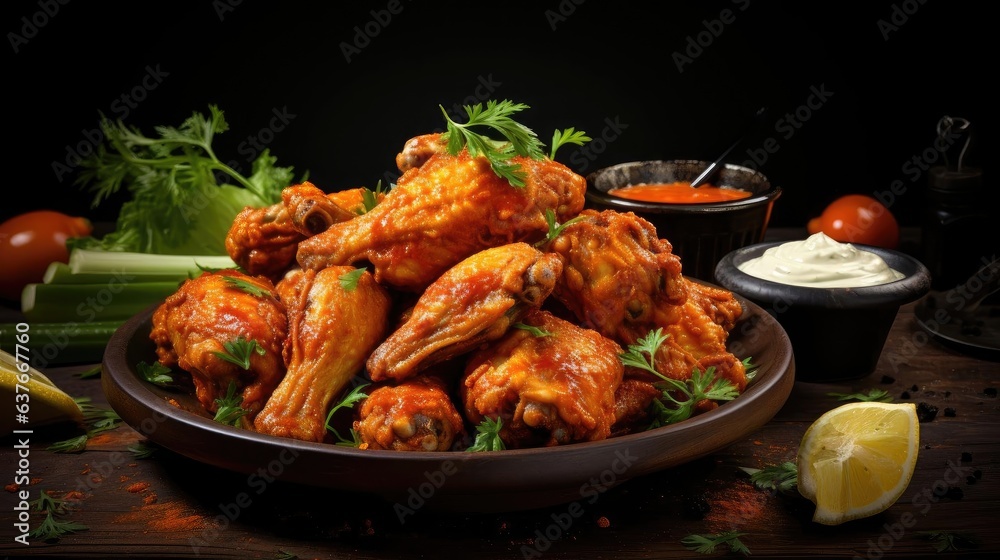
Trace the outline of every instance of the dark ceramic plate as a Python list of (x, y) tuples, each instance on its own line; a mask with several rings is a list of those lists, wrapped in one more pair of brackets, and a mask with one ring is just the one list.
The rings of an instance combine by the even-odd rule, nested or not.
[(275, 437), (219, 424), (202, 413), (194, 396), (162, 389), (143, 381), (135, 364), (156, 361), (155, 348), (149, 339), (153, 307), (127, 321), (111, 338), (104, 357), (102, 381), (109, 403), (124, 421), (156, 444), (197, 461), (251, 476), (262, 470), (279, 479), (312, 486), (378, 495), (391, 502), (406, 503), (411, 499), (431, 509), (459, 512), (502, 512), (546, 507), (580, 500), (637, 477), (704, 457), (748, 436), (769, 421), (786, 402), (794, 382), (794, 363), (790, 341), (781, 326), (759, 307), (739, 297), (746, 311), (730, 335), (729, 349), (740, 358), (751, 357), (760, 369), (744, 393), (714, 410), (670, 426), (606, 440), (554, 447), (473, 453), (375, 451)]

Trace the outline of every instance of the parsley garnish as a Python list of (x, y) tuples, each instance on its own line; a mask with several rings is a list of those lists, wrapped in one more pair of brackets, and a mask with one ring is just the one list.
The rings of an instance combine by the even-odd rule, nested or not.
[(552, 209), (548, 208), (545, 211), (545, 216), (548, 227), (548, 232), (545, 238), (536, 243), (536, 248), (543, 246), (555, 239), (565, 228), (586, 218), (585, 216), (577, 216), (561, 224), (557, 224), (555, 213)]
[[(511, 115), (528, 108), (527, 105), (506, 100), (501, 101), (489, 100), (484, 110), (482, 103), (464, 107), (469, 121), (463, 124), (457, 123), (451, 119), (444, 107), (440, 107), (446, 119), (447, 129), (443, 136), (447, 143), (447, 151), (452, 155), (457, 155), (464, 147), (472, 157), (484, 156), (489, 162), (494, 172), (515, 187), (524, 187), (526, 175), (519, 165), (510, 161), (516, 155), (537, 159), (544, 159), (543, 145), (532, 130), (512, 119)], [(486, 127), (498, 131), (507, 141), (497, 141), (473, 131), (472, 127)]]
[(78, 397), (73, 399), (80, 408), (83, 414), (83, 421), (87, 428), (86, 434), (53, 443), (47, 449), (54, 452), (65, 453), (72, 453), (84, 451), (89, 438), (98, 433), (116, 428), (122, 420), (114, 410), (94, 406), (89, 397)]
[(554, 334), (541, 328), (526, 324), (527, 323), (517, 322), (512, 325), (512, 327), (527, 331), (536, 337), (541, 337), (554, 336)]
[(381, 180), (379, 180), (374, 191), (366, 187), (363, 187), (361, 192), (362, 196), (362, 207), (358, 209), (358, 214), (364, 214), (372, 210), (379, 203), (381, 196), (387, 193), (392, 189), (393, 185), (391, 183), (388, 187), (384, 188)]
[(355, 290), (360, 279), (367, 269), (364, 268), (358, 268), (350, 272), (344, 274), (339, 277), (339, 281), (342, 289), (349, 292)]
[[(694, 368), (691, 377), (685, 382), (666, 377), (656, 370), (654, 364), (654, 357), (659, 348), (669, 335), (663, 334), (662, 328), (658, 328), (638, 340), (636, 344), (629, 345), (626, 352), (619, 356), (624, 365), (638, 368), (651, 373), (662, 380), (655, 384), (662, 389), (662, 398), (654, 400), (652, 404), (654, 408), (653, 420), (650, 429), (682, 421), (692, 416), (696, 405), (703, 400), (726, 401), (735, 399), (739, 394), (735, 386), (727, 380), (714, 378), (715, 369), (712, 365), (704, 371)], [(678, 393), (686, 398), (678, 399), (673, 394)]]
[(334, 434), (337, 439), (336, 445), (356, 447), (360, 444), (360, 438), (353, 428), (350, 429), (351, 438), (349, 439), (344, 437), (331, 425), (332, 419), (336, 411), (342, 408), (353, 408), (354, 404), (368, 397), (362, 390), (370, 384), (365, 383), (356, 386), (345, 394), (336, 405), (330, 408), (326, 420), (326, 429)]
[(136, 459), (143, 459), (150, 458), (154, 456), (158, 448), (157, 446), (148, 442), (139, 442), (126, 448), (133, 454)]
[(235, 381), (230, 381), (225, 397), (214, 399), (217, 409), (214, 420), (223, 424), (239, 427), (241, 418), (249, 412), (241, 406), (243, 400), (242, 395), (237, 393), (237, 386)]
[(101, 376), (102, 372), (102, 365), (97, 365), (93, 367), (83, 371), (77, 374), (79, 379), (88, 379), (97, 378)]
[(751, 359), (753, 358), (749, 357), (742, 360), (742, 364), (744, 367), (745, 375), (748, 382), (753, 380), (757, 374), (759, 370), (759, 365), (752, 363)]
[(494, 420), (486, 416), (476, 428), (477, 432), (474, 442), (466, 451), (474, 452), (487, 451), (498, 451), (507, 449), (499, 434), (502, 427), (502, 419), (498, 417)]
[(784, 494), (791, 493), (796, 489), (798, 472), (796, 462), (787, 461), (775, 466), (767, 466), (761, 469), (746, 467), (740, 467), (741, 470), (750, 475), (750, 479), (757, 488), (768, 490), (773, 490)]
[(886, 390), (876, 388), (868, 390), (868, 393), (843, 393), (831, 392), (826, 394), (829, 396), (836, 397), (840, 401), (855, 400), (869, 402), (875, 401), (880, 402), (891, 402), (893, 399)]
[(263, 288), (243, 278), (229, 276), (225, 276), (224, 279), (229, 286), (240, 290), (255, 297), (261, 297), (272, 294), (269, 290)]
[(925, 538), (935, 542), (935, 551), (939, 553), (950, 551), (959, 551), (965, 549), (973, 549), (978, 548), (978, 543), (969, 535), (954, 533), (946, 531), (927, 531), (922, 533)]
[(36, 511), (46, 511), (46, 517), (38, 527), (29, 532), (29, 536), (44, 541), (55, 540), (65, 534), (88, 530), (87, 526), (77, 522), (61, 520), (59, 516), (66, 514), (69, 510), (66, 500), (51, 497), (47, 492), (41, 490), (40, 497), (30, 503)]
[(250, 366), (250, 360), (254, 352), (261, 356), (265, 355), (266, 350), (255, 341), (246, 339), (241, 335), (234, 340), (224, 343), (224, 352), (215, 351), (213, 354), (223, 360), (236, 364), (245, 370), (249, 370)]
[(560, 147), (565, 144), (574, 144), (582, 146), (583, 144), (592, 140), (584, 131), (576, 131), (573, 126), (562, 131), (558, 129), (554, 131), (550, 155), (550, 159), (555, 159), (555, 154)]
[(137, 365), (138, 372), (144, 380), (155, 385), (164, 386), (173, 382), (173, 377), (169, 375), (172, 370), (157, 361), (152, 364), (148, 364), (144, 361), (140, 361)]
[(714, 552), (716, 547), (722, 545), (728, 546), (731, 551), (741, 553), (745, 555), (750, 555), (750, 550), (738, 539), (747, 533), (732, 531), (725, 531), (720, 533), (701, 535), (693, 534), (685, 537), (680, 541), (688, 549), (703, 554), (710, 554)]

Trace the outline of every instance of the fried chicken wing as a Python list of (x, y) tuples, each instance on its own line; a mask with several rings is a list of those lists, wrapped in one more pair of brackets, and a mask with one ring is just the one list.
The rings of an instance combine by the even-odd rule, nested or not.
[(552, 210), (559, 222), (570, 219), (583, 209), (586, 180), (562, 164), (548, 159), (538, 160), (517, 156), (509, 161), (520, 166), (525, 175), (525, 185), (517, 188), (495, 174), (486, 157), (471, 157), (465, 149), (457, 155), (431, 150), (431, 154), (422, 165), (408, 169), (377, 206), (353, 220), (335, 224), (325, 231), (299, 243), (296, 259), (302, 268), (319, 269), (326, 266), (370, 262), (374, 267), (376, 280), (400, 290), (420, 292), (447, 270), (462, 260), (484, 249), (516, 242), (533, 242), (544, 238), (548, 230), (545, 210)]
[(253, 422), (258, 432), (308, 441), (321, 442), (326, 438), (326, 416), (331, 403), (343, 390), (351, 379), (363, 369), (365, 359), (384, 335), (391, 301), (386, 289), (377, 284), (367, 270), (349, 282), (344, 282), (345, 275), (359, 274), (359, 270), (349, 266), (338, 266), (317, 271), (294, 268), (278, 283), (277, 290), (287, 309), (288, 335), (283, 349), (287, 372)]
[(381, 384), (372, 390), (359, 406), (353, 426), (360, 439), (362, 449), (384, 449), (406, 451), (449, 451), (454, 443), (461, 440), (465, 432), (463, 418), (452, 400), (447, 383), (442, 377), (431, 373), (424, 373), (410, 378), (397, 384), (393, 383)]
[(681, 273), (681, 263), (668, 241), (659, 239), (653, 225), (635, 214), (610, 211), (599, 212), (588, 209), (580, 213), (581, 220), (568, 225), (548, 246), (548, 250), (562, 256), (565, 262), (563, 274), (552, 295), (571, 310), (584, 327), (592, 328), (623, 345), (632, 344), (657, 326), (675, 323), (680, 319), (680, 307), (687, 299), (687, 286)]
[[(668, 240), (658, 238), (654, 225), (630, 212), (583, 210), (580, 221), (568, 225), (547, 249), (563, 256), (565, 263), (563, 275), (552, 296), (568, 308), (584, 327), (593, 328), (626, 348), (660, 327), (668, 336), (654, 358), (657, 371), (671, 379), (688, 380), (695, 368), (704, 371), (712, 367), (716, 377), (728, 379), (741, 393), (747, 383), (743, 364), (725, 348), (728, 334), (742, 314), (742, 308), (731, 292), (696, 282), (683, 276), (681, 263)], [(653, 385), (659, 378), (641, 370), (626, 367), (624, 382), (616, 398), (618, 422), (614, 428), (617, 434), (648, 426), (650, 403), (663, 392)], [(707, 401), (698, 405), (699, 412), (715, 404)]]
[(502, 420), (499, 436), (508, 448), (548, 446), (608, 438), (616, 418), (615, 394), (622, 380), (624, 367), (619, 359), (621, 349), (616, 343), (592, 330), (579, 327), (544, 310), (536, 310), (523, 319), (524, 323), (541, 329), (543, 336), (523, 329), (512, 329), (502, 338), (474, 352), (468, 359), (464, 377), (459, 387), (460, 397), (468, 420), (475, 426), (487, 417)]
[[(166, 367), (178, 367), (190, 373), (198, 401), (210, 412), (216, 412), (216, 399), (225, 395), (231, 382), (235, 382), (243, 397), (241, 407), (248, 411), (247, 420), (252, 420), (285, 374), (282, 349), (287, 333), (286, 307), (279, 301), (272, 283), (264, 277), (248, 275), (236, 270), (214, 272), (206, 272), (195, 278), (187, 280), (153, 312), (150, 339), (155, 343), (158, 361)], [(229, 353), (224, 345), (243, 339), (263, 351), (249, 351), (249, 369), (222, 358)]]
[(372, 380), (404, 379), (427, 367), (463, 353), (480, 344), (498, 338), (531, 309), (539, 307), (550, 294), (562, 271), (562, 262), (557, 255), (541, 252), (523, 241), (483, 250), (465, 259), (444, 273), (422, 293), (404, 323), (376, 348), (367, 361), (367, 369)]
[[(728, 378), (741, 393), (747, 384), (743, 363), (727, 350), (728, 331), (716, 321), (717, 315), (706, 311), (701, 297), (691, 297), (682, 307), (682, 318), (677, 322), (664, 326), (664, 332), (669, 336), (656, 355), (655, 366), (660, 373), (673, 379), (684, 380), (689, 378), (694, 367), (704, 371), (710, 366), (714, 366), (716, 377)], [(702, 288), (693, 286), (692, 288), (696, 293)]]
[(297, 185), (289, 186), (282, 190), (282, 202), (261, 208), (247, 207), (236, 216), (225, 240), (226, 251), (235, 263), (250, 274), (266, 276), (276, 282), (295, 262), (295, 255), (299, 242), (328, 228), (331, 224), (351, 219), (358, 215), (356, 210), (362, 203), (362, 189), (353, 189), (327, 194), (308, 181)]

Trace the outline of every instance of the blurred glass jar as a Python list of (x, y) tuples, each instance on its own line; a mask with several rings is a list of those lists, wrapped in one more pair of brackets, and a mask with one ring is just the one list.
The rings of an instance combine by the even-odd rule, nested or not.
[(972, 125), (968, 120), (945, 115), (937, 124), (938, 145), (942, 146), (942, 153), (945, 165), (932, 167), (929, 172), (922, 222), (922, 253), (924, 263), (931, 272), (933, 290), (945, 291), (964, 283), (984, 265), (994, 261), (1000, 245), (1000, 236), (993, 225), (1000, 197), (984, 183), (982, 169), (965, 164), (972, 138)]
[(985, 189), (981, 169), (964, 168), (960, 171), (948, 169), (942, 166), (930, 168), (923, 220), (922, 249), (925, 263), (931, 273), (933, 290), (945, 291), (963, 283), (980, 268), (995, 257), (1000, 240), (993, 223), (997, 216), (996, 197)]

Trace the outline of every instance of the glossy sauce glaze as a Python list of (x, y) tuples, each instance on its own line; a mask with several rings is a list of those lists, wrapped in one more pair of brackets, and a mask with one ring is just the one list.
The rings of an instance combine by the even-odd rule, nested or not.
[(812, 235), (804, 240), (788, 242), (768, 249), (761, 256), (742, 263), (738, 268), (746, 274), (775, 282), (791, 285), (826, 288), (835, 287), (856, 287), (871, 286), (888, 283), (903, 278), (903, 274), (893, 269), (879, 256), (872, 252), (859, 249), (849, 243), (840, 243), (821, 232)]
[(680, 182), (630, 185), (609, 190), (607, 194), (618, 197), (649, 202), (676, 204), (697, 204), (721, 202), (743, 199), (751, 196), (751, 192), (739, 189), (727, 187), (722, 187), (706, 184), (696, 188), (692, 188), (689, 182)]

